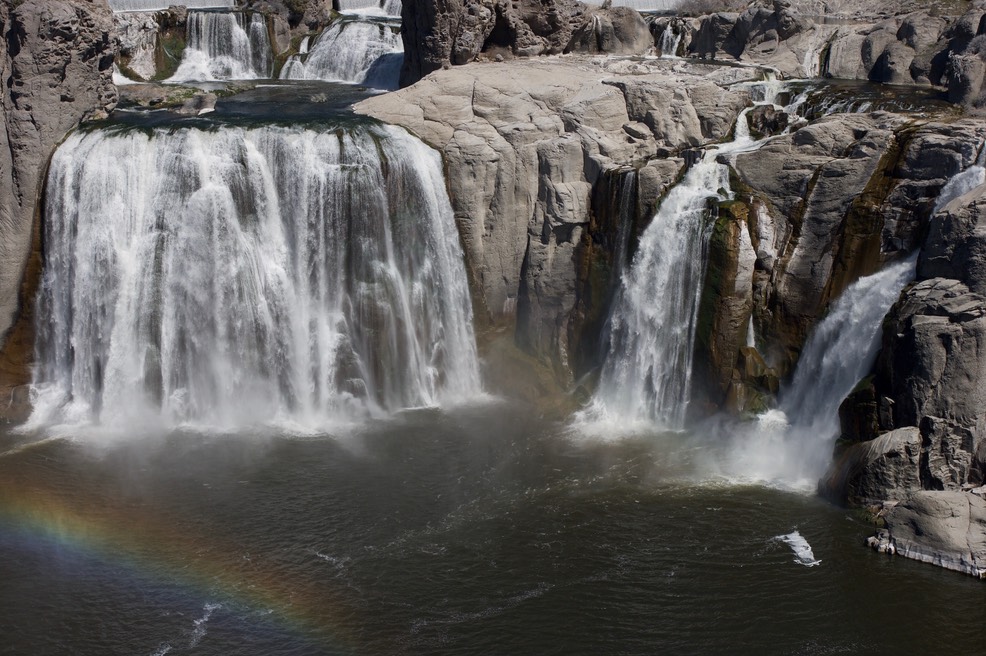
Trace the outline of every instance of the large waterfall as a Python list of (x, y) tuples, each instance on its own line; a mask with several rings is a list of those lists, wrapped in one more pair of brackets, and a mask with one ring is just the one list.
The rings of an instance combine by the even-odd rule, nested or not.
[(281, 78), (354, 82), (375, 88), (392, 90), (398, 87), (400, 69), (403, 59), (403, 45), (398, 25), (383, 21), (343, 19), (335, 22), (318, 37), (307, 53), (292, 56), (286, 63), (281, 73)]
[(211, 428), (285, 422), (308, 428), (410, 407), (435, 405), (478, 393), (479, 377), (466, 276), (439, 155), (402, 130), (370, 124), (361, 127), (312, 129), (270, 126), (249, 129), (226, 125), (219, 129), (109, 129), (72, 135), (53, 157), (48, 184), (45, 233), (45, 268), (39, 300), (38, 370), (33, 425), (98, 423), (113, 426), (192, 424)]
[(261, 13), (194, 11), (188, 13), (187, 32), (187, 45), (180, 65), (169, 81), (173, 82), (254, 79), (269, 78), (272, 74), (273, 60), (269, 34), (265, 18)]

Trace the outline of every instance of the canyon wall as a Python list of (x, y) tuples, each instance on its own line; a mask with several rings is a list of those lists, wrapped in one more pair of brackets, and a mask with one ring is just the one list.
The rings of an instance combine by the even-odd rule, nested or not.
[[(55, 147), (80, 121), (103, 116), (116, 105), (117, 95), (111, 78), (114, 53), (112, 16), (104, 0), (30, 0), (0, 4), (0, 79), (4, 80), (0, 96), (0, 109), (5, 129), (0, 132), (0, 334), (6, 346), (0, 358), (0, 370), (4, 378), (3, 392), (28, 381), (26, 363), (33, 347), (29, 327), (22, 331), (12, 330), (20, 314), (29, 314), (33, 308), (33, 285), (40, 265), (37, 216), (47, 164)], [(25, 275), (29, 260), (33, 263), (31, 275)]]

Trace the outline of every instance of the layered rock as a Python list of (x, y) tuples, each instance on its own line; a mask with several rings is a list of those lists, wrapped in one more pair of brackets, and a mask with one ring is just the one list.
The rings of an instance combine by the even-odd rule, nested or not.
[(575, 355), (587, 313), (578, 311), (578, 297), (592, 288), (609, 289), (610, 272), (600, 281), (592, 244), (602, 239), (591, 232), (594, 189), (609, 171), (643, 167), (637, 178), (637, 203), (652, 213), (661, 195), (679, 174), (681, 161), (643, 166), (660, 152), (665, 157), (726, 136), (748, 100), (746, 93), (723, 89), (726, 84), (757, 75), (756, 71), (724, 68), (705, 75), (665, 62), (599, 61), (569, 58), (498, 64), (475, 64), (438, 72), (397, 93), (373, 98), (357, 105), (357, 110), (404, 126), (442, 152), (447, 163), (450, 194), (473, 279), (478, 316), (495, 327), (516, 324), (517, 341), (543, 361), (553, 364), (560, 379), (567, 382), (583, 370), (585, 357)]
[(104, 1), (92, 0), (28, 0), (13, 7), (8, 3), (0, 4), (0, 79), (4, 80), (0, 101), (5, 130), (0, 131), (0, 300), (0, 331), (6, 342), (1, 365), (8, 386), (28, 381), (24, 363), (32, 349), (29, 334), (10, 333), (19, 312), (30, 312), (33, 276), (24, 276), (33, 244), (37, 248), (36, 218), (46, 167), (54, 147), (82, 120), (106, 115), (118, 99), (111, 79), (113, 62), (112, 17)]

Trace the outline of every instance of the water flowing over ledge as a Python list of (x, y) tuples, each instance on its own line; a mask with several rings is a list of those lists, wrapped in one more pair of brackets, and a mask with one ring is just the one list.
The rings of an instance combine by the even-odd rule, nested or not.
[(279, 76), (284, 79), (340, 81), (360, 83), (373, 88), (391, 90), (398, 89), (400, 70), (403, 59), (403, 45), (398, 25), (389, 21), (344, 19), (336, 21), (315, 39), (308, 52), (290, 56)]
[(347, 129), (287, 127), (153, 130), (149, 131), (109, 129), (73, 135), (57, 152), (51, 166), (46, 217), (46, 265), (39, 301), (35, 410), (28, 428), (67, 424), (233, 427), (271, 422), (313, 427), (419, 406), (432, 406), (477, 395), (480, 388), (471, 309), (462, 255), (437, 153), (400, 129), (371, 124)]
[(181, 63), (169, 82), (262, 79), (271, 77), (273, 64), (272, 50), (265, 17), (260, 13), (195, 11), (188, 14), (187, 43)]

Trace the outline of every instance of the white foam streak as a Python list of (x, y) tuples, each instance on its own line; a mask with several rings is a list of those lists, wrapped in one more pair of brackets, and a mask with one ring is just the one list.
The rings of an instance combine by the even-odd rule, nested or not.
[(811, 546), (797, 530), (789, 534), (777, 536), (774, 539), (785, 543), (791, 548), (795, 555), (795, 562), (807, 567), (813, 567), (821, 564), (822, 561), (815, 559)]

